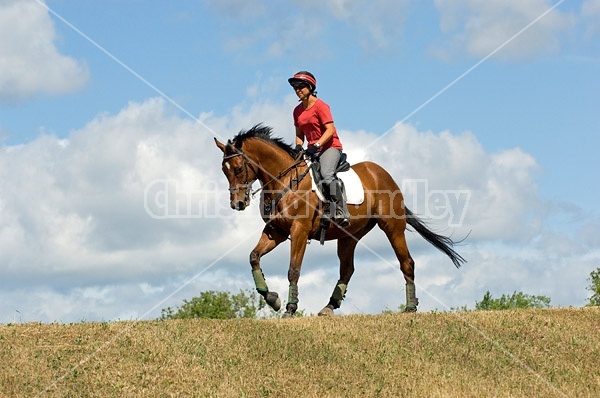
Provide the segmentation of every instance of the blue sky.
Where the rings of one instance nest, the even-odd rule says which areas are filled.
[[[194,191],[213,182],[226,190],[213,137],[230,138],[241,129],[263,121],[275,127],[276,134],[292,142],[291,110],[296,102],[286,79],[300,69],[309,69],[317,76],[319,96],[331,105],[336,125],[353,163],[370,158],[391,170],[398,180],[426,179],[432,189],[466,189],[473,193],[465,221],[455,232],[473,231],[465,250],[469,263],[458,274],[416,237],[414,244],[424,289],[436,297],[423,309],[474,304],[488,289],[498,295],[516,290],[551,296],[555,305],[583,305],[588,273],[600,265],[597,233],[600,229],[597,207],[600,127],[600,1],[333,1],[329,2],[145,1],[0,0],[0,122],[2,182],[0,189],[0,288],[11,306],[0,314],[0,322],[7,322],[18,308],[27,320],[112,319],[143,316],[155,304],[176,291],[164,304],[173,305],[201,290],[252,288],[246,258],[261,230],[255,214],[229,214],[230,220],[154,220],[143,211],[144,188],[157,179],[175,179]],[[329,294],[336,280],[334,246],[310,249],[309,257],[333,266],[306,265],[300,288]],[[376,312],[399,305],[397,298],[368,296],[378,278],[368,273],[357,277],[355,295],[345,312]],[[211,257],[202,247],[220,248],[224,238],[209,232],[228,234],[233,224],[250,238],[228,255]],[[382,259],[363,254],[366,266],[401,279],[382,247]],[[285,287],[287,252],[282,248],[273,253],[273,280]],[[403,297],[402,283],[380,290]],[[35,299],[61,303],[45,309],[36,305]],[[573,292],[567,293],[554,281],[562,278]],[[364,244],[378,250],[377,236]],[[317,305],[306,299],[308,311],[318,311]],[[86,303],[83,310],[71,303]]]

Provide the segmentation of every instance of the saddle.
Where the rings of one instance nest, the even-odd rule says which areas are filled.
[[[342,152],[335,171],[336,174],[350,170],[351,165],[347,160],[347,154]],[[311,169],[313,178],[317,186],[319,187],[321,186],[322,176],[320,172],[320,164],[318,160],[311,163]]]
[[[317,160],[312,162],[310,166],[312,175],[315,185],[320,192],[322,197],[328,199],[324,203],[324,214],[329,213],[330,200],[329,193],[324,190],[322,182],[323,178],[320,172],[320,164]],[[327,216],[321,216],[319,227],[315,233],[314,238],[318,238],[322,246],[324,244],[325,234],[331,223],[331,218]],[[347,154],[342,152],[335,171],[336,175],[339,173],[345,172],[350,170],[350,164],[347,160]],[[343,180],[339,179],[343,188]]]

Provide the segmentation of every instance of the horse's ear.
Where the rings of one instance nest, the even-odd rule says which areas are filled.
[[[226,145],[222,143],[215,137],[214,139],[217,146],[224,154],[225,152]]]

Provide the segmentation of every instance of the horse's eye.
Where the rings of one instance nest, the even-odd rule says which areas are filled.
[[[241,174],[243,170],[242,167],[238,167],[234,169],[234,174],[237,175]]]

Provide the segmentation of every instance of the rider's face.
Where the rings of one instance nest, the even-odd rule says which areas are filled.
[[[297,84],[292,87],[295,91],[300,100],[305,99],[310,95],[310,91],[308,85],[304,84]]]

